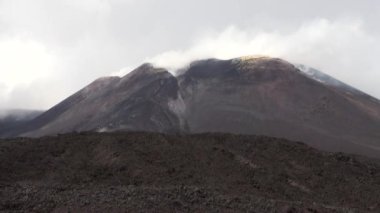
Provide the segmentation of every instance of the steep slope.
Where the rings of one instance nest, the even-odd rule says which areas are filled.
[[[178,87],[176,79],[170,73],[165,70],[156,68],[149,64],[144,64],[124,77],[122,78],[114,77],[102,78],[97,80],[34,120],[29,126],[23,136],[37,136],[77,131],[114,131],[118,130],[141,131],[169,132],[176,131],[179,127],[179,121],[175,114],[168,109],[168,102],[172,99],[176,99]]]
[[[373,102],[360,94],[344,95],[344,88],[340,90],[327,86],[320,82],[305,75],[293,65],[280,59],[266,58],[239,58],[232,60],[209,60],[199,61],[191,64],[188,70],[178,77],[180,84],[181,94],[186,106],[186,110],[184,114],[190,132],[227,132],[247,134],[257,134],[288,138],[294,140],[303,141],[315,147],[327,150],[352,152],[375,156],[379,156],[380,150],[380,117],[376,116],[380,109],[380,104]]]
[[[296,66],[308,76],[320,82],[344,96],[354,104],[355,104],[375,117],[379,119],[380,117],[380,110],[379,106],[380,102],[379,100],[371,96],[336,79],[324,73],[313,68],[308,67],[304,65],[298,65]]]
[[[311,213],[342,212],[380,212],[380,166],[373,161],[339,153],[334,154],[318,151],[300,143],[268,137],[231,135],[227,134],[169,135],[153,133],[87,133],[64,135],[34,139],[23,139],[0,140],[0,212],[7,212],[236,212],[307,212]]]

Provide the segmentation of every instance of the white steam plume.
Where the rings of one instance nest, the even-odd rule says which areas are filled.
[[[147,61],[154,63],[156,66],[165,67],[172,71],[176,70],[187,65],[194,60],[208,58],[228,59],[248,55],[265,55],[273,57],[280,57],[294,63],[300,63],[314,67],[379,98],[380,94],[377,88],[378,82],[380,78],[380,73],[377,68],[377,56],[380,54],[379,41],[369,33],[365,29],[360,20],[340,20],[332,21],[325,19],[317,19],[304,24],[294,31],[286,32],[269,32],[257,30],[241,29],[231,26],[220,33],[215,33],[211,35],[207,35],[195,42],[193,46],[187,49],[168,51],[147,59]]]

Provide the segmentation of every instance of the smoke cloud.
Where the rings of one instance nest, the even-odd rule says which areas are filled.
[[[188,65],[191,61],[200,59],[209,58],[228,59],[248,55],[261,55],[282,58],[294,63],[299,63],[314,67],[375,96],[380,97],[378,87],[380,76],[380,72],[377,65],[377,56],[380,52],[378,46],[380,42],[377,38],[373,36],[363,28],[362,20],[356,19],[345,19],[333,21],[326,19],[316,19],[310,22],[302,24],[299,28],[292,32],[265,31],[254,29],[243,29],[233,26],[228,27],[219,33],[212,33],[196,41],[193,46],[182,50],[171,50],[147,59],[158,66],[167,68],[173,72],[178,69]]]

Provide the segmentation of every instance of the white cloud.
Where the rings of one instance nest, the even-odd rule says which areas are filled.
[[[41,44],[33,41],[14,38],[12,39],[5,39],[0,41],[0,76],[1,74],[0,82],[4,84],[14,85],[26,83],[33,81],[42,77],[47,77],[53,68],[55,59],[53,55],[49,53],[45,47]]]
[[[319,19],[312,22],[306,23],[296,30],[290,33],[272,32],[258,31],[260,30],[241,29],[231,26],[218,34],[209,35],[195,42],[195,45],[185,50],[174,50],[168,51],[148,59],[157,65],[167,67],[171,69],[177,69],[194,60],[211,57],[226,59],[247,55],[266,55],[276,57],[283,57],[300,61],[304,61],[311,58],[313,59],[331,55],[358,43],[362,44],[367,44],[372,40],[361,30],[359,21],[343,22],[340,21],[334,22],[324,19]],[[368,46],[364,45],[363,49]]]
[[[174,69],[194,59],[213,57],[226,58],[255,54],[266,54],[285,58],[294,62],[298,62],[313,66],[331,74],[355,86],[380,97],[376,57],[379,53],[380,28],[377,22],[379,16],[377,4],[370,0],[314,1],[290,0],[285,2],[281,0],[255,1],[207,0],[180,1],[176,0],[61,0],[57,1],[45,0],[0,0],[0,108],[48,108],[77,91],[96,78],[110,74],[123,75],[142,63],[151,61]],[[356,20],[342,20],[341,17],[360,17]],[[322,16],[326,19],[314,19]],[[120,70],[124,65],[129,67]]]
[[[211,58],[228,59],[248,55],[264,55],[283,58],[294,63],[300,63],[317,68],[367,92],[380,98],[378,87],[380,76],[380,72],[377,65],[377,58],[379,51],[379,41],[363,28],[361,20],[355,19],[343,19],[332,21],[325,19],[317,19],[304,24],[297,29],[289,32],[282,32],[274,31],[268,32],[255,29],[241,29],[231,26],[219,33],[213,33],[202,38],[195,42],[193,46],[187,49],[168,51],[153,57],[146,59],[159,66],[165,67],[172,71],[187,65],[190,61],[206,58]]]
[[[69,5],[78,9],[83,10],[89,12],[108,12],[110,9],[109,1],[107,0],[79,0],[81,1],[75,0],[65,0],[64,2]]]
[[[0,41],[0,95],[2,100],[0,104],[0,108],[14,107],[25,108],[25,102],[20,101],[30,98],[25,96],[29,93],[15,97],[11,97],[15,89],[20,87],[22,88],[29,88],[34,82],[51,77],[51,75],[55,68],[56,59],[54,55],[48,52],[46,48],[41,44],[37,42],[20,38],[8,38]],[[13,100],[18,99],[19,104],[15,105]],[[34,104],[33,106],[38,106],[38,104]],[[46,87],[45,90],[49,90]]]

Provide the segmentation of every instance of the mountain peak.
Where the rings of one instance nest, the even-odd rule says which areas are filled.
[[[156,67],[154,64],[150,63],[146,63],[142,64],[142,65],[138,67],[133,71],[131,72],[138,72],[142,73],[140,72],[147,73],[153,73],[168,72],[166,69],[160,67]]]
[[[82,94],[85,95],[85,94],[87,95],[91,93],[95,93],[98,91],[102,90],[110,85],[119,81],[120,81],[121,78],[116,76],[111,76],[107,77],[101,77],[97,79],[84,88],[82,90]]]
[[[123,77],[121,82],[123,82],[127,81],[132,78],[136,78],[143,77],[151,76],[157,74],[161,74],[171,76],[171,75],[168,70],[164,69],[165,68],[156,67],[151,63],[144,63],[127,74]]]
[[[275,66],[277,68],[281,67],[286,68],[290,68],[295,69],[294,65],[287,61],[279,58],[276,58],[264,56],[245,56],[233,59],[232,58],[232,62],[239,65],[244,66],[251,66],[246,68],[256,68],[265,66],[265,68],[269,68]]]
[[[263,59],[271,59],[272,57],[261,55],[245,55],[247,56],[242,56],[234,59],[236,60],[243,61],[243,62],[246,61],[258,60]]]

